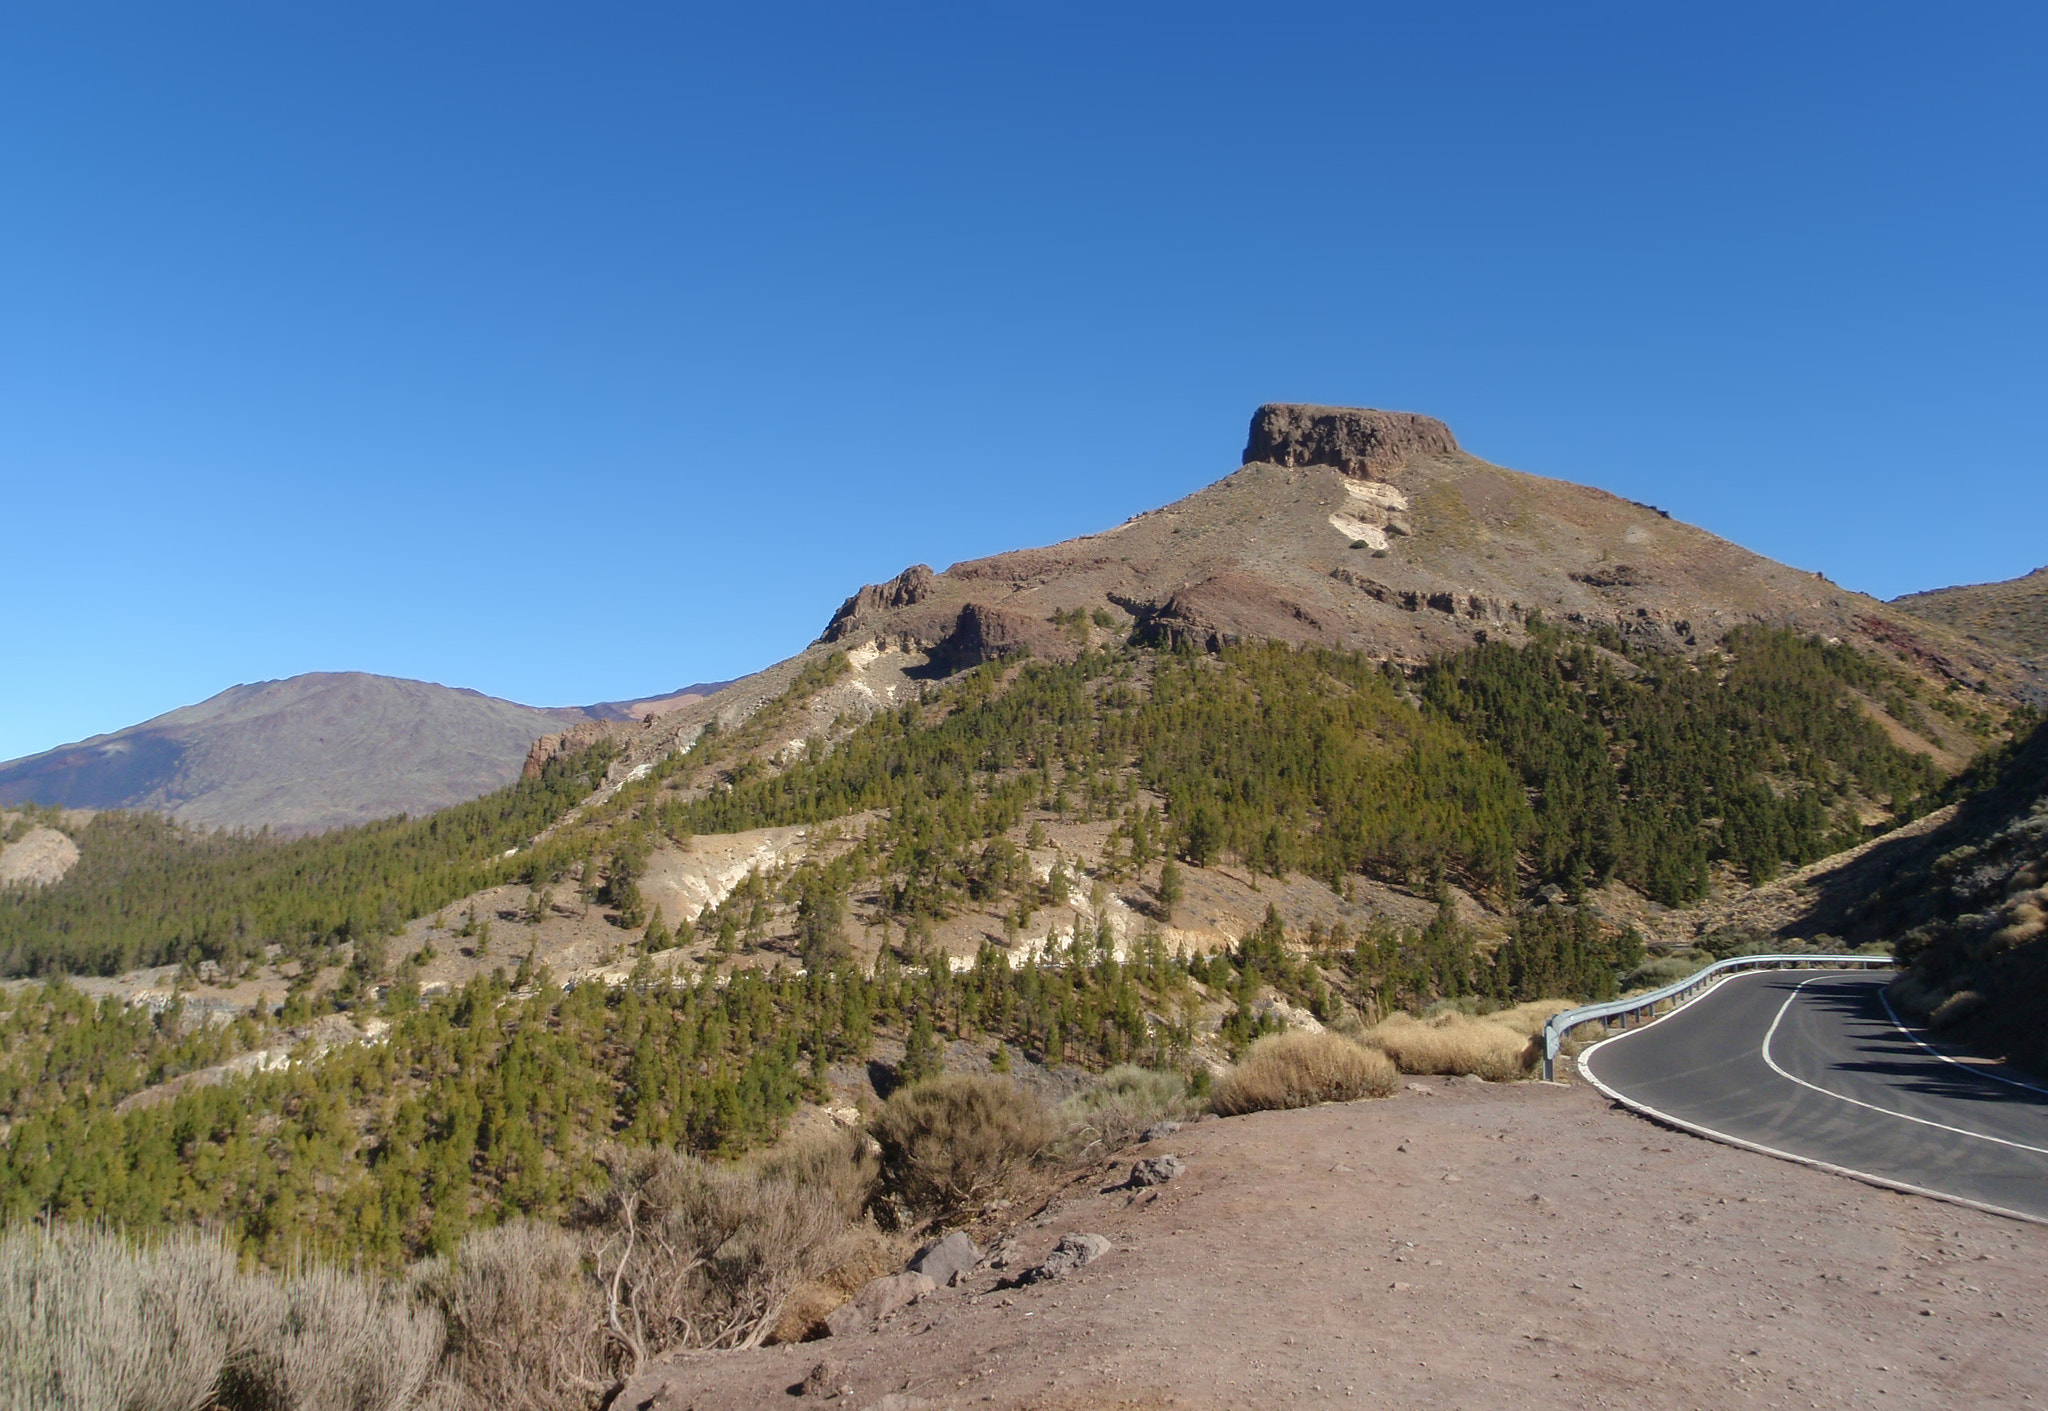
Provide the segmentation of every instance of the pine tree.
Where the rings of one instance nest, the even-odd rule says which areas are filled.
[[[943,1060],[928,1011],[921,1008],[913,1018],[905,1044],[904,1056],[896,1067],[896,1079],[901,1086],[909,1086],[943,1073]]]
[[[1183,886],[1180,869],[1176,862],[1169,857],[1162,866],[1159,882],[1155,890],[1161,913],[1161,919],[1171,924],[1175,909],[1183,898]]]

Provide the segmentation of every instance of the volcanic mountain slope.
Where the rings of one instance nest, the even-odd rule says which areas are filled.
[[[1569,629],[1692,655],[1712,651],[1731,628],[1757,622],[1840,640],[1897,659],[1938,685],[2005,702],[2038,696],[2048,677],[2015,661],[2006,650],[1754,553],[1654,509],[1593,488],[1505,469],[1465,454],[1444,422],[1410,413],[1271,404],[1255,414],[1242,467],[1204,490],[1097,534],[931,570],[922,564],[849,596],[805,655],[737,684],[731,692],[663,716],[649,728],[591,727],[537,745],[529,769],[556,751],[609,732],[627,749],[626,770],[672,753],[714,714],[732,722],[784,687],[805,660],[830,650],[858,650],[863,679],[880,669],[891,682],[934,676],[1025,651],[1044,657],[1071,656],[1085,616],[1152,641],[1212,649],[1233,641],[1274,640],[1362,651],[1410,666],[1481,641],[1526,642],[1532,616]],[[1967,757],[1975,747],[1934,720],[1932,744],[1941,755]]]
[[[1952,629],[1973,643],[2021,659],[2037,677],[2048,674],[2048,566],[2016,579],[1977,585],[1944,588],[1902,596],[1892,601],[1892,607]],[[2048,704],[2048,696],[2037,703]]]
[[[650,700],[545,710],[434,684],[359,673],[318,673],[234,687],[202,702],[125,729],[0,765],[0,802],[158,811],[197,825],[311,832],[403,813],[418,815],[478,796],[513,781],[534,736],[580,722],[627,720],[694,701],[727,683],[697,685]]]

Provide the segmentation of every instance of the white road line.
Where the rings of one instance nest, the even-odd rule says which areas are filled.
[[[1605,1083],[1588,1063],[1598,1049],[1631,1038],[1658,1023],[1660,1019],[1640,1028],[1602,1039],[1582,1051],[1575,1062],[1576,1070],[1598,1091],[1616,1103],[1664,1125],[1724,1144],[1863,1182],[1871,1186],[1932,1199],[2031,1224],[2048,1226],[2048,1217],[1987,1203],[1933,1188],[1921,1186],[1758,1143],[1663,1112]],[[1667,1019],[1680,1012],[1685,1006],[1662,1017]]]
[[[1787,1080],[1821,1094],[1849,1104],[1932,1128],[2048,1157],[2048,1147],[2035,1146],[1915,1116],[1826,1089],[1790,1073],[1774,1060],[1770,1052],[1771,1042],[1785,1014],[1807,985],[1826,976],[1815,976],[1796,985],[1773,1019],[1760,1048],[1760,1054],[1771,1069]]]
[[[1603,1040],[1581,1053],[1579,1072],[1604,1096],[1661,1124],[1738,1148],[1853,1179],[1876,1187],[1933,1199],[2037,1225],[2048,1226],[2048,1218],[1889,1178],[1758,1143],[1671,1115],[1608,1086],[1584,1065],[1584,1059],[1603,1044],[1616,1040]]]
[[[1930,1054],[1957,1067],[1975,1077],[2007,1084],[2040,1093],[2048,1093],[2048,1087],[2004,1074],[1964,1063],[1919,1037],[1903,1024],[1890,1002],[1885,988],[1880,988],[1879,995],[1887,1014],[1894,1026],[1904,1035]]]

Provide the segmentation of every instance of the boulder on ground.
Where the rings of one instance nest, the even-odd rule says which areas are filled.
[[[827,1317],[826,1326],[831,1336],[847,1336],[864,1330],[934,1290],[937,1284],[929,1277],[920,1273],[904,1273],[875,1279],[863,1286],[850,1301]]]
[[[1185,1174],[1185,1164],[1179,1156],[1169,1153],[1143,1159],[1134,1163],[1127,1183],[1133,1187],[1157,1186]]]
[[[924,1245],[908,1263],[907,1271],[927,1276],[940,1286],[948,1285],[975,1267],[982,1259],[982,1252],[964,1231],[955,1231]]]
[[[1042,1263],[1024,1273],[1020,1282],[1033,1283],[1060,1278],[1108,1253],[1113,1247],[1112,1242],[1104,1236],[1092,1233],[1071,1233],[1064,1236]]]

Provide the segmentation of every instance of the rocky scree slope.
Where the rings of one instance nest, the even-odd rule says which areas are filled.
[[[1951,587],[1906,595],[1892,600],[1892,607],[1953,630],[1973,644],[2017,658],[2033,679],[2027,698],[2038,706],[2048,706],[2048,566],[2016,579],[1977,585]]]
[[[402,814],[422,815],[511,783],[535,735],[578,723],[628,720],[696,700],[728,683],[706,683],[648,700],[548,709],[525,706],[468,690],[362,673],[315,673],[240,686],[134,726],[0,765],[0,802],[156,811],[193,825],[312,832]]]

